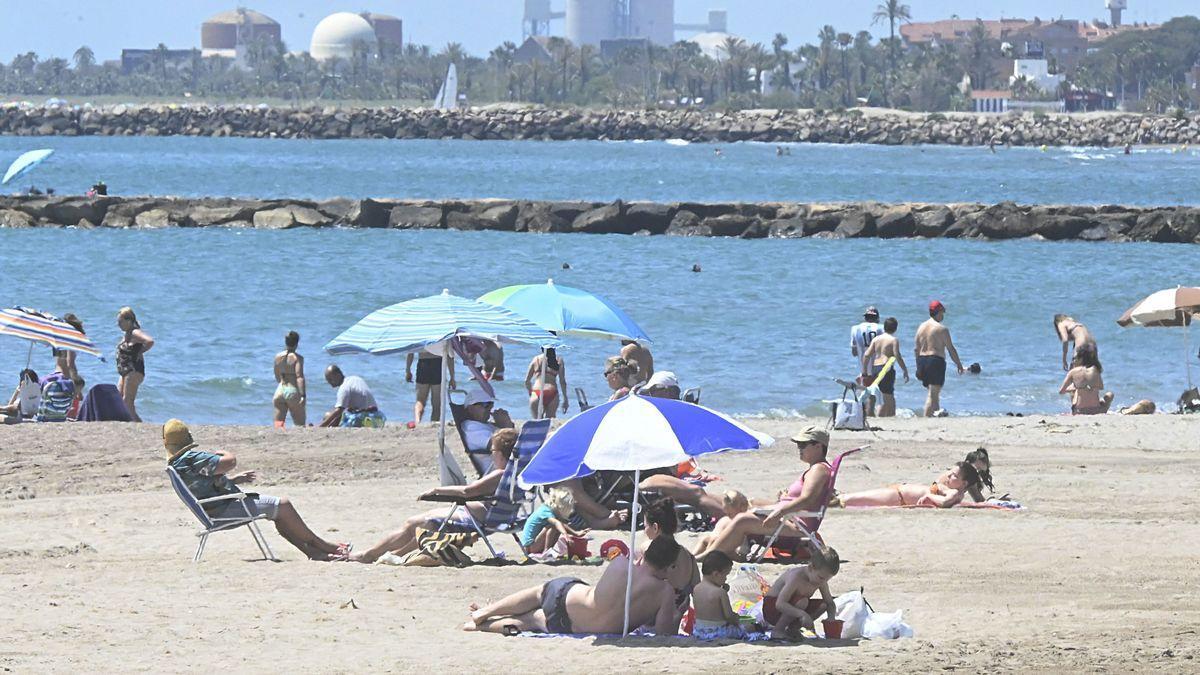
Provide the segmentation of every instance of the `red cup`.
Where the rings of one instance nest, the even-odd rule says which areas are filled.
[[[822,621],[825,637],[825,639],[831,639],[835,640],[841,638],[843,625],[843,621],[834,619],[828,619]]]

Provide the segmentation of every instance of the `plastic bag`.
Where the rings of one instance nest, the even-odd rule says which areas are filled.
[[[844,398],[835,404],[835,429],[856,430],[865,430],[867,426],[863,404],[858,400]]]
[[[758,571],[757,566],[752,564],[742,564],[726,579],[729,587],[728,593],[733,611],[745,616],[753,616],[761,622],[761,600],[763,596],[769,589],[770,585]]]
[[[909,638],[913,636],[913,632],[910,626],[903,622],[903,610],[888,613],[878,612],[869,614],[862,629],[862,637],[869,639],[886,639]]]

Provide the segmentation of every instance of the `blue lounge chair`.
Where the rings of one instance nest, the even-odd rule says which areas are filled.
[[[247,494],[239,493],[198,500],[181,478],[173,467],[168,466],[166,470],[176,493],[195,517],[199,520],[204,529],[196,534],[200,538],[193,562],[198,563],[202,557],[208,537],[211,533],[235,529],[242,526],[247,526],[264,559],[273,561],[277,560],[260,530],[256,521],[265,518],[265,515],[252,516],[244,502]],[[205,511],[202,505],[229,500],[237,500],[246,515],[230,518],[212,518]]]
[[[527,507],[532,498],[517,484],[517,478],[543,444],[548,434],[551,419],[527,421],[521,429],[514,451],[514,456],[507,466],[493,496],[482,498],[467,498],[432,496],[424,501],[451,502],[452,506],[448,516],[441,521],[438,532],[465,533],[475,532],[480,536],[494,558],[501,557],[488,539],[488,534],[507,533],[512,535],[523,553],[527,553],[520,539],[520,533],[529,514]],[[465,505],[472,501],[486,502],[488,507],[482,522],[475,519]]]

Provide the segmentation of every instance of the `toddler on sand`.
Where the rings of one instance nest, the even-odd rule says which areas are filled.
[[[695,623],[692,633],[694,637],[702,640],[723,639],[741,639],[746,636],[740,624],[739,615],[732,609],[726,586],[726,581],[732,569],[733,563],[730,557],[720,551],[713,551],[703,560],[701,568],[703,578],[693,591],[692,600],[695,613]]]
[[[706,555],[710,547],[729,526],[733,519],[737,516],[748,511],[750,507],[749,501],[743,493],[735,490],[729,490],[724,493],[723,500],[723,506],[724,516],[718,520],[712,533],[704,536],[692,554],[698,558]]]
[[[564,488],[553,488],[547,492],[545,503],[533,512],[527,520],[521,538],[522,544],[529,553],[541,553],[553,548],[561,535],[581,537],[587,535],[588,529],[574,530],[568,523],[575,510],[574,496]]]

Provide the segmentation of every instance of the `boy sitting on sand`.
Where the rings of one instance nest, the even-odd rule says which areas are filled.
[[[573,494],[563,488],[552,488],[548,493],[544,504],[534,511],[527,520],[521,538],[522,544],[529,553],[539,553],[552,549],[561,536],[584,537],[589,529],[575,530],[567,523],[576,510]]]
[[[762,602],[763,620],[772,627],[772,638],[799,638],[801,628],[814,629],[815,619],[825,612],[831,618],[835,618],[837,613],[835,602],[827,584],[840,570],[840,558],[833,548],[821,547],[813,552],[808,564],[788,570],[774,582]],[[814,599],[813,595],[819,590],[823,599]]]
[[[701,538],[700,543],[692,554],[698,558],[705,556],[711,546],[730,525],[735,517],[750,510],[749,500],[744,494],[736,490],[729,490],[724,493],[723,500],[723,506],[724,516],[719,519],[715,525],[713,532]]]
[[[704,559],[701,567],[703,578],[693,591],[692,600],[695,613],[695,623],[692,633],[695,638],[703,640],[724,639],[743,639],[745,635],[740,624],[739,615],[733,611],[727,590],[726,581],[732,569],[733,563],[731,558],[722,552],[714,551]]]

